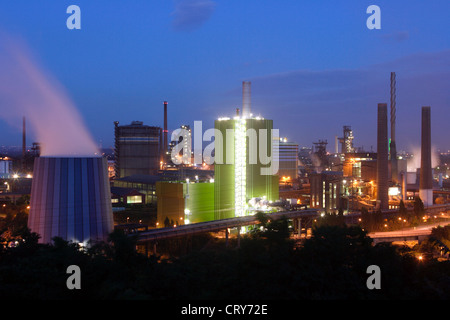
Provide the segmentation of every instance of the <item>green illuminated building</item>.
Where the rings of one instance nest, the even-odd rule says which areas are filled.
[[[273,121],[257,117],[237,117],[233,119],[226,118],[215,121],[215,129],[221,133],[221,139],[215,138],[215,166],[214,219],[222,219],[253,214],[253,207],[248,203],[253,198],[275,201],[279,199],[279,183],[277,173],[269,170],[272,166],[276,171],[278,167],[278,155],[272,151],[272,147],[280,140],[273,128]]]
[[[157,221],[159,227],[164,227],[166,219],[178,225],[208,221],[214,220],[214,185],[213,181],[203,182],[193,182],[188,180],[185,182],[178,182],[160,181],[156,182],[157,208]]]
[[[215,121],[214,160],[214,179],[205,182],[191,181],[166,182],[160,181],[156,183],[158,227],[164,227],[170,221],[177,225],[223,219],[254,214],[261,210],[271,211],[268,202],[279,200],[278,153],[278,130],[273,130],[273,121],[260,118],[246,117],[237,117],[233,119],[220,119]]]

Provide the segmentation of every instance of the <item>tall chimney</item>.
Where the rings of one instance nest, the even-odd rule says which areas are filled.
[[[25,171],[25,166],[26,148],[26,120],[24,116],[23,119],[23,127],[22,144],[22,170]]]
[[[338,140],[338,136],[335,136],[335,154],[338,154],[339,153]]]
[[[423,106],[422,109],[421,144],[421,165],[420,174],[419,191],[419,195],[424,205],[424,206],[428,206],[433,205],[432,169],[431,156],[431,111],[429,106]]]
[[[389,205],[388,190],[388,138],[387,115],[387,103],[378,103],[378,115],[377,138],[377,199],[380,205],[378,209],[384,210],[388,209]]]
[[[242,107],[242,111],[243,117],[250,117],[251,111],[251,82],[247,81],[243,81],[242,86],[242,100],[243,98]]]
[[[167,153],[168,147],[168,134],[167,115],[167,101],[164,101],[164,124],[163,135],[164,139],[163,142],[163,152],[162,161],[165,162],[166,162]]]
[[[401,176],[401,180],[402,198],[403,201],[406,201],[407,197],[407,172],[403,172],[403,170],[400,175]]]
[[[396,77],[395,72],[391,72],[390,92],[391,96],[390,104],[391,114],[390,120],[391,126],[391,134],[390,151],[391,173],[391,178],[393,183],[396,184],[398,183],[398,167],[397,158],[396,145],[395,134],[396,112]]]

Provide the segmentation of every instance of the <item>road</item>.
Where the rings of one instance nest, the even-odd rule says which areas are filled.
[[[431,234],[432,229],[438,226],[442,226],[449,225],[450,221],[443,221],[445,222],[434,223],[429,225],[425,225],[412,228],[406,228],[401,230],[381,232],[377,232],[369,233],[368,236],[372,238],[393,238],[398,237],[421,236],[425,236]]]

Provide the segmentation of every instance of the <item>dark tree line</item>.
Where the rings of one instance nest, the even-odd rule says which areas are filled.
[[[406,249],[401,250],[391,245],[373,245],[366,232],[358,226],[348,226],[338,223],[323,224],[314,228],[312,237],[299,246],[289,238],[289,225],[286,219],[270,221],[260,214],[261,226],[242,236],[239,248],[234,241],[227,248],[223,241],[208,242],[209,246],[199,246],[187,253],[165,259],[156,255],[145,256],[136,251],[136,238],[127,236],[119,231],[112,232],[107,242],[92,244],[89,248],[82,250],[76,245],[57,238],[49,245],[38,244],[38,235],[22,229],[17,246],[9,247],[4,244],[0,249],[0,298],[59,299],[130,299],[170,300],[221,299],[262,299],[267,300],[292,299],[450,299],[450,265],[448,261],[427,260],[419,261]],[[366,285],[368,265],[379,265],[382,274],[381,290],[369,290]],[[67,267],[74,264],[81,268],[81,290],[67,290]]]

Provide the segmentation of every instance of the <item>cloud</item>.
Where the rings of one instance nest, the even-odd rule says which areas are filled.
[[[178,0],[176,4],[174,12],[172,13],[173,17],[172,26],[177,31],[191,31],[199,27],[205,23],[212,15],[214,11],[216,4],[213,0]]]
[[[388,42],[401,42],[409,39],[409,32],[407,31],[398,31],[388,34],[381,35],[380,37],[384,40]]]

